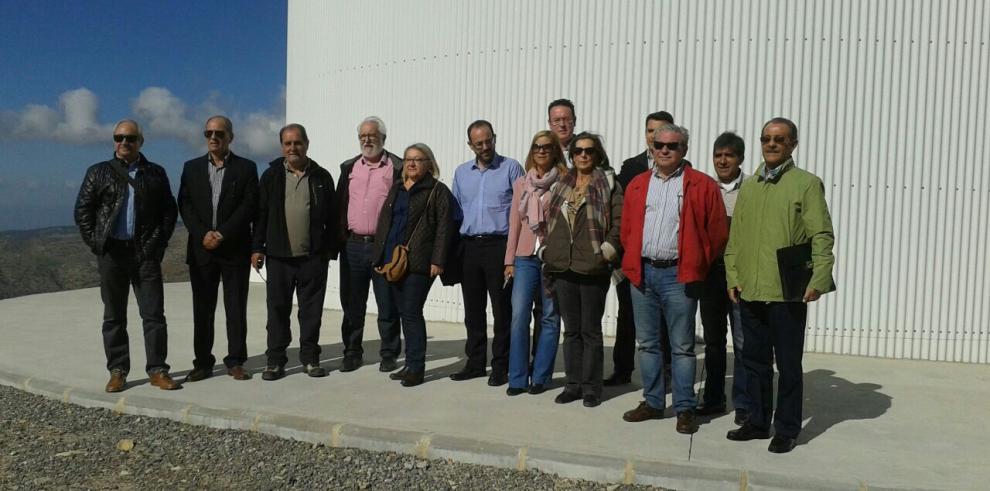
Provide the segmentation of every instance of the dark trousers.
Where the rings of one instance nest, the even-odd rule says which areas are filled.
[[[328,261],[323,259],[318,254],[296,258],[286,258],[268,257],[266,261],[268,274],[267,293],[268,318],[267,325],[267,347],[266,355],[269,365],[285,365],[288,361],[286,351],[292,339],[290,328],[290,316],[294,292],[298,299],[298,317],[300,337],[299,359],[301,364],[318,364],[321,351],[319,340],[328,271]]]
[[[373,243],[354,239],[348,239],[339,259],[340,271],[340,300],[344,314],[341,328],[345,357],[359,357],[363,355],[362,343],[366,317],[369,292],[369,284],[373,289],[378,310],[377,325],[381,342],[379,352],[380,358],[396,358],[401,351],[400,327],[398,310],[388,283],[382,275],[375,273],[372,263]]]
[[[411,273],[403,281],[390,284],[391,295],[395,299],[401,320],[401,329],[406,340],[405,367],[408,372],[422,373],[425,368],[426,347],[427,343],[426,325],[423,313],[425,303],[434,279],[426,275]]]
[[[552,281],[555,305],[560,313],[564,330],[563,351],[566,377],[565,390],[576,394],[601,396],[602,390],[604,352],[603,347],[602,320],[609,283],[609,276],[591,276],[568,272],[554,277]]]
[[[215,312],[218,300],[218,288],[222,279],[226,326],[228,353],[223,360],[225,366],[230,367],[244,364],[247,359],[246,337],[247,331],[247,318],[246,311],[249,287],[250,264],[246,256],[241,262],[233,264],[222,264],[214,260],[204,265],[190,264],[190,279],[193,298],[193,314],[194,324],[193,341],[195,358],[192,364],[197,368],[212,368],[216,360],[212,353],[214,342]]]
[[[133,288],[142,321],[146,356],[146,373],[168,371],[170,367],[166,364],[167,350],[167,328],[164,312],[163,282],[159,257],[138,260],[132,247],[125,243],[112,240],[107,245],[107,252],[97,257],[100,280],[101,296],[104,306],[102,334],[108,370],[119,369],[126,373],[130,371],[129,341],[127,330],[127,307],[129,290]]]
[[[743,362],[747,376],[747,392],[751,400],[749,423],[759,429],[768,430],[773,420],[777,436],[796,438],[801,430],[803,393],[803,375],[802,360],[807,311],[807,305],[800,302],[757,302],[741,301],[741,317],[745,342],[742,349]],[[778,374],[776,410],[771,418],[773,408],[773,370],[772,363],[775,358]]]
[[[507,374],[511,315],[511,296],[509,288],[504,288],[504,257],[506,245],[506,238],[475,240],[463,238],[464,246],[463,277],[461,282],[467,335],[465,353],[468,358],[466,368],[470,370],[483,371],[487,363],[487,332],[486,297],[491,303],[494,320],[491,365],[493,373]]]
[[[726,337],[730,324],[732,329],[734,357],[732,397],[734,407],[738,409],[748,409],[750,405],[746,389],[746,378],[741,356],[744,337],[741,324],[737,319],[738,311],[728,296],[724,262],[718,261],[713,265],[705,282],[704,294],[699,300],[705,347],[705,380],[703,404],[707,406],[718,406],[725,403],[725,377],[727,362]]]
[[[632,302],[630,290],[631,284],[627,278],[615,286],[618,303],[618,310],[616,320],[616,328],[615,343],[613,349],[613,363],[615,373],[628,376],[635,370],[636,336]],[[664,366],[670,368],[671,360],[671,347],[665,321],[661,319],[662,324],[660,328],[660,347]],[[663,372],[670,373],[669,368]]]

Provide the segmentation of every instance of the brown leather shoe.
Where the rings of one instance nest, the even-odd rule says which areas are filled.
[[[181,389],[181,384],[173,380],[168,373],[164,371],[151,373],[149,377],[151,385],[158,387],[163,390],[174,390]]]
[[[227,374],[236,380],[247,380],[251,379],[251,375],[240,365],[236,365],[227,369]]]
[[[698,426],[695,419],[695,414],[693,410],[686,410],[677,414],[676,432],[684,434],[692,434],[698,431]]]
[[[108,393],[114,393],[123,391],[126,384],[126,376],[122,370],[115,369],[111,371],[111,375],[109,380],[105,387],[105,391]]]
[[[623,419],[628,422],[640,422],[655,419],[663,419],[663,410],[654,408],[648,405],[645,401],[641,401],[635,409],[628,411],[623,414]]]

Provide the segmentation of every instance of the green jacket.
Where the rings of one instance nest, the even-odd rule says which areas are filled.
[[[728,245],[724,255],[728,287],[740,287],[742,298],[748,301],[783,301],[776,252],[779,248],[810,242],[813,270],[809,286],[823,293],[836,290],[832,276],[834,235],[822,181],[815,175],[796,167],[793,160],[786,161],[775,178],[767,179],[763,178],[765,163],[761,164],[755,174],[744,181],[735,207]]]

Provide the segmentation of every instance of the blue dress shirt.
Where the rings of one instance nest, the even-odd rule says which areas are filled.
[[[129,181],[126,187],[123,202],[112,227],[111,232],[111,237],[118,240],[131,240],[134,236],[134,224],[135,220],[134,205],[134,190]],[[133,180],[136,175],[138,160],[128,166],[128,174]],[[114,163],[110,165],[118,165]]]
[[[512,186],[517,179],[525,174],[523,168],[517,160],[496,154],[489,166],[483,170],[477,166],[476,158],[459,165],[455,172],[452,193],[458,205],[458,218],[462,219],[460,235],[507,235],[509,230],[508,219],[513,195]]]

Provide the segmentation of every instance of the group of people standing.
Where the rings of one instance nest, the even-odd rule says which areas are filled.
[[[144,138],[136,121],[123,120],[114,127],[114,158],[88,168],[74,211],[83,239],[98,257],[104,312],[103,335],[110,378],[105,391],[123,391],[129,369],[125,312],[129,287],[133,286],[143,321],[150,383],[167,390],[182,386],[169,376],[160,261],[180,213],[189,233],[187,254],[194,304],[194,362],[186,383],[214,376],[214,314],[222,281],[227,323],[228,354],[223,360],[228,376],[247,380],[246,309],[250,269],[265,266],[268,312],[265,381],[285,376],[293,294],[298,297],[299,361],[308,376],[324,377],[319,340],[329,261],[339,259],[344,373],[364,365],[362,341],[370,286],[378,306],[379,369],[408,388],[424,382],[427,336],[423,309],[434,280],[461,285],[466,329],[465,364],[449,377],[456,382],[487,376],[489,386],[506,386],[508,396],[545,392],[551,383],[562,326],[565,385],[554,401],[563,405],[580,399],[587,408],[600,405],[603,386],[631,383],[634,347],[638,345],[644,400],[622,416],[628,423],[664,418],[669,389],[678,433],[697,432],[696,415],[725,414],[726,333],[731,325],[734,353],[732,403],[739,428],[728,433],[729,440],[767,439],[775,428],[769,451],[786,452],[793,449],[801,424],[803,338],[808,304],[832,289],[833,234],[821,180],[793,164],[798,128],[786,118],[772,118],[761,131],[763,162],[750,177],[741,171],[746,145],[740,136],[726,131],[713,142],[714,180],[686,160],[690,135],[665,111],[651,113],[645,118],[646,151],[625,161],[616,175],[599,134],[575,131],[574,103],[560,98],[548,105],[548,129],[534,134],[524,165],[497,152],[493,124],[481,119],[467,126],[467,144],[476,157],[456,167],[451,188],[439,180],[439,166],[431,149],[421,142],[408,146],[401,157],[386,150],[387,126],[377,117],[367,117],[357,127],[360,154],[342,163],[336,187],[331,173],[307,156],[309,141],[304,126],[289,123],[278,132],[283,156],[271,162],[259,179],[255,163],[231,153],[234,130],[228,118],[214,115],[205,125],[208,154],[185,163],[176,203],[164,170],[139,153]],[[777,260],[779,248],[809,244],[810,281],[800,298],[784,296]],[[613,374],[605,379],[602,319],[610,283],[615,283],[619,304]],[[700,406],[695,391],[695,318],[699,303],[704,331],[706,381]],[[772,402],[774,360],[780,373],[775,415]],[[494,319],[489,364],[487,305]]]

